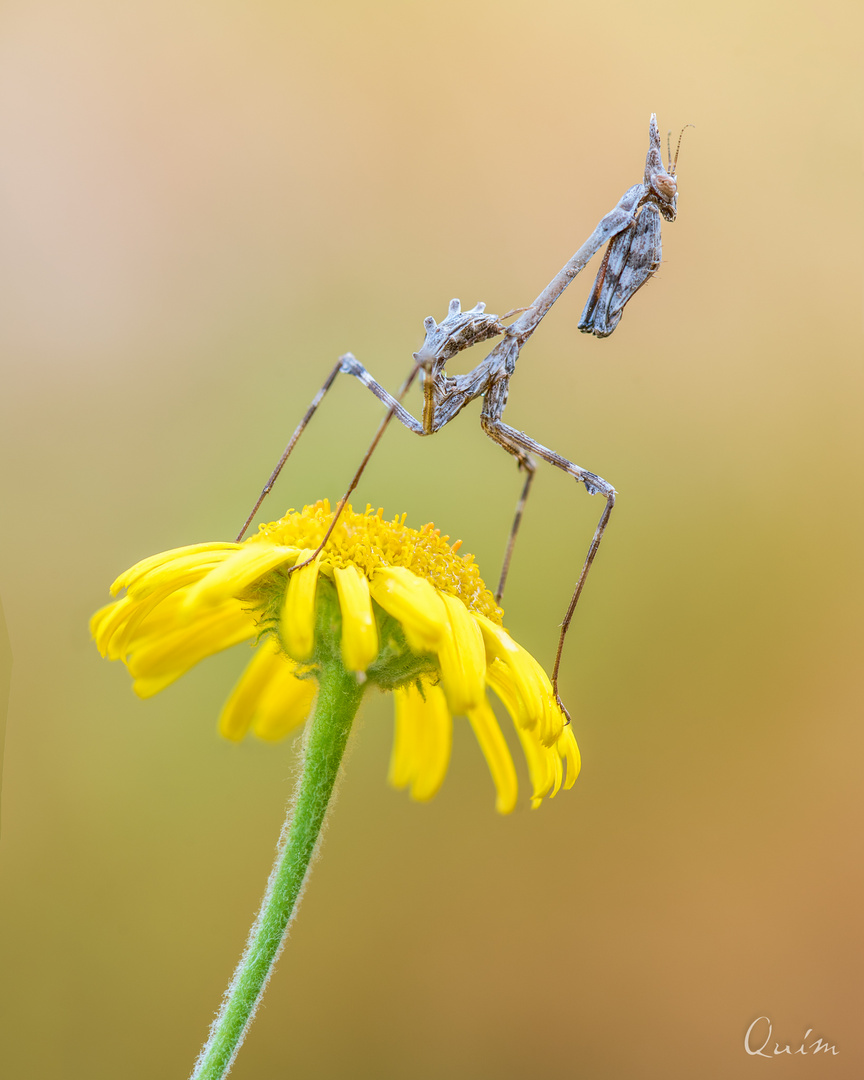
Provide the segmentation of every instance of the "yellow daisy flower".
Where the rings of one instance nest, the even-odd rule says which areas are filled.
[[[406,526],[404,516],[385,522],[382,511],[359,514],[346,507],[321,553],[314,556],[333,517],[328,501],[323,501],[259,528],[259,533],[240,543],[205,543],[174,549],[143,560],[118,577],[110,591],[126,595],[96,612],[90,631],[103,655],[127,663],[136,693],[146,698],[163,689],[205,657],[246,640],[257,644],[256,652],[222,711],[219,730],[229,739],[239,740],[250,730],[263,739],[278,740],[305,722],[311,711],[321,664],[338,661],[360,681],[395,693],[395,734],[389,781],[420,801],[432,798],[443,782],[450,759],[454,716],[466,715],[490,769],[501,814],[514,810],[519,786],[511,753],[486,694],[491,688],[511,717],[527,761],[534,805],[574,783],[581,764],[575,738],[556,702],[546,671],[502,628],[503,617],[470,555],[463,556],[430,524],[417,531]]]

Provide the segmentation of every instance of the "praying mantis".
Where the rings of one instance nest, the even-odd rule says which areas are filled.
[[[446,317],[439,324],[430,316],[424,320],[425,340],[414,356],[414,366],[397,395],[391,395],[350,352],[341,356],[306,411],[236,539],[241,540],[317,408],[339,374],[353,375],[389,409],[336,509],[320,548],[296,569],[311,562],[324,547],[388,424],[394,417],[417,436],[433,435],[451,421],[473,400],[483,397],[480,421],[483,431],[514,458],[525,477],[505,550],[495,601],[501,601],[517,536],[539,458],[583,484],[590,495],[600,495],[606,501],[560,628],[551,681],[556,701],[569,722],[570,717],[558,694],[558,679],[565,638],[615,504],[616,489],[600,476],[583,468],[502,421],[511,378],[522,349],[555,302],[603,244],[609,243],[579,325],[580,330],[603,338],[614,332],[627,302],[658,269],[661,259],[660,218],[674,222],[677,212],[677,164],[680,136],[674,160],[667,142],[668,165],[664,165],[655,114],[650,115],[649,144],[643,181],[629,188],[613,209],[601,219],[592,234],[528,307],[515,310],[502,318],[517,317],[507,325],[497,315],[486,313],[482,302],[463,312],[459,300],[451,300]],[[458,353],[494,338],[501,338],[478,365],[464,375],[448,376],[444,367]],[[405,409],[401,401],[419,374],[424,395],[420,419]]]

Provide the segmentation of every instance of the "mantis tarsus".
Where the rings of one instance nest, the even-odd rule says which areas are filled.
[[[500,317],[485,313],[483,302],[464,313],[458,300],[451,300],[447,316],[439,323],[427,316],[425,341],[414,357],[414,367],[396,397],[383,388],[350,352],[340,357],[299,424],[239,534],[241,540],[313,414],[340,372],[353,375],[389,409],[336,510],[318,552],[323,548],[389,422],[395,417],[416,435],[432,435],[448,423],[470,402],[482,396],[481,425],[485,433],[515,458],[526,476],[509,535],[496,597],[500,603],[520,522],[536,469],[534,457],[540,458],[583,483],[589,494],[601,494],[606,502],[561,626],[552,675],[552,686],[559,706],[570,720],[558,693],[558,678],[564,641],[578,601],[615,504],[616,490],[606,481],[502,422],[509,384],[522,348],[560,295],[605,242],[609,244],[578,328],[604,338],[613,332],[628,301],[660,265],[660,216],[673,222],[677,211],[676,156],[664,167],[656,118],[652,113],[649,130],[649,145],[643,182],[630,188],[584,243],[527,309],[517,309],[515,320],[506,326]],[[445,362],[461,351],[495,337],[501,339],[475,368],[460,376],[447,376]],[[417,420],[400,402],[419,373],[423,390],[423,411]]]

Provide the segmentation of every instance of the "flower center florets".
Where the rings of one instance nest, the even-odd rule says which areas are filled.
[[[386,522],[381,509],[374,513],[369,505],[363,514],[355,513],[349,505],[344,510],[322,553],[322,561],[335,567],[354,566],[370,579],[376,569],[395,566],[404,567],[442,592],[460,599],[470,611],[481,613],[499,626],[503,620],[502,612],[482,578],[472,555],[457,555],[461,540],[449,545],[449,536],[444,536],[430,523],[417,530],[405,525],[405,514]],[[332,511],[328,500],[322,500],[300,512],[292,511],[277,522],[261,525],[258,532],[248,543],[269,543],[311,551],[318,548],[332,519]]]

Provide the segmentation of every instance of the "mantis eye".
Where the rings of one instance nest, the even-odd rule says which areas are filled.
[[[656,175],[652,178],[652,185],[663,198],[670,200],[677,194],[677,182],[674,176],[664,172]]]

